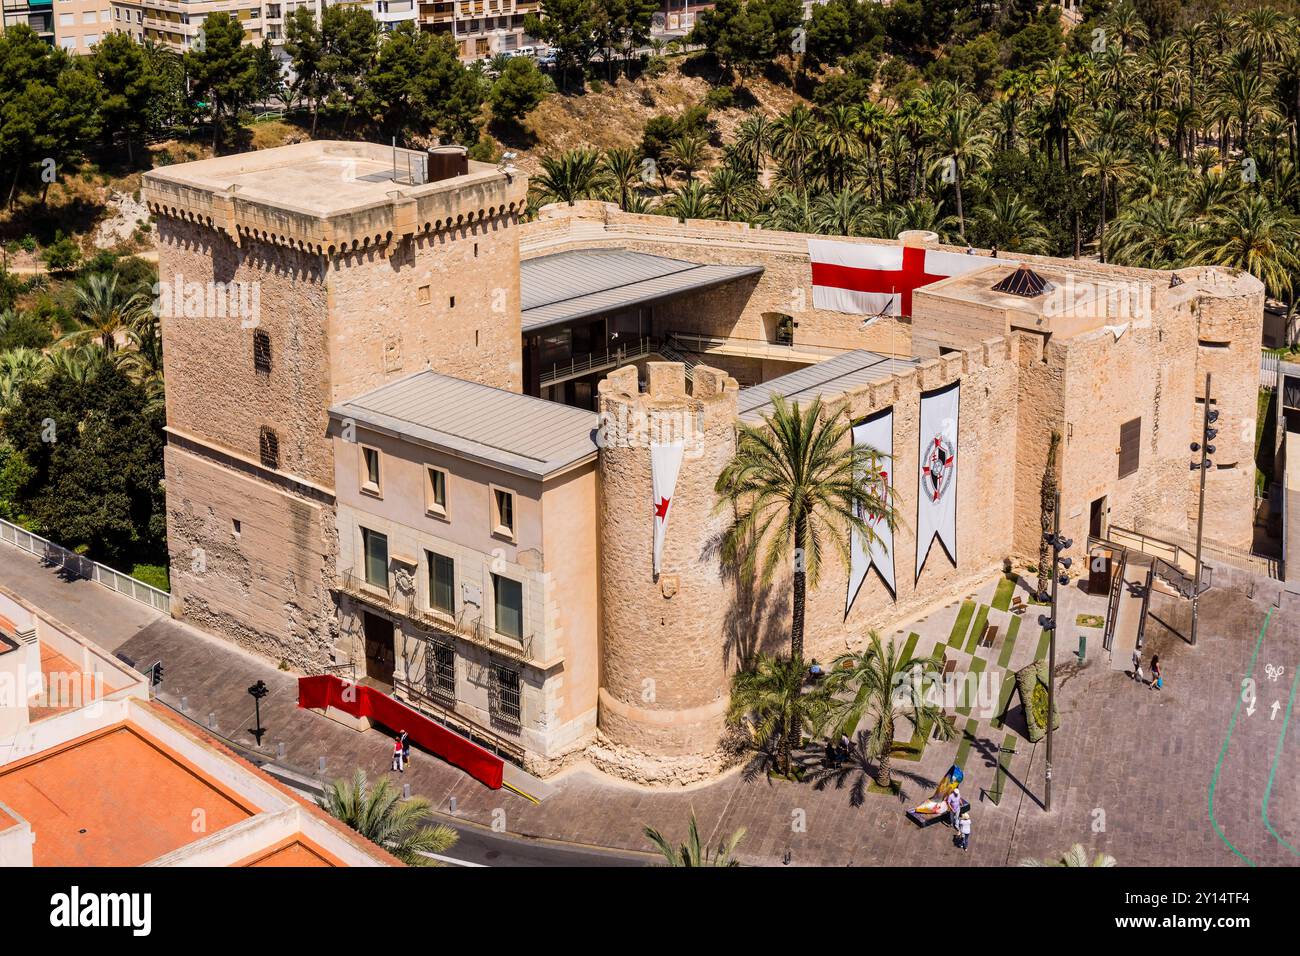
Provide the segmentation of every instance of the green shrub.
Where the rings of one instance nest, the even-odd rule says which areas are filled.
[[[735,104],[735,90],[730,87],[724,86],[711,89],[706,95],[705,104],[712,110],[724,110],[733,108]]]
[[[1026,721],[1028,737],[1031,742],[1037,742],[1045,736],[1047,725],[1047,661],[1039,660],[1016,672],[1015,678]],[[1060,721],[1059,707],[1053,706],[1052,729],[1059,729]]]

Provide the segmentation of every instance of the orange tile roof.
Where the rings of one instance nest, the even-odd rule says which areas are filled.
[[[0,770],[0,801],[29,822],[36,836],[32,861],[39,866],[137,866],[258,813],[220,783],[211,779],[137,727],[122,722],[47,750]]]
[[[84,670],[64,655],[42,643],[40,647],[40,659],[42,675],[42,703],[29,705],[29,721],[33,723],[62,712],[79,708],[94,701],[101,696],[106,686],[103,677]]]
[[[334,867],[345,866],[343,862],[301,833],[296,834],[241,861],[234,865],[240,867]]]

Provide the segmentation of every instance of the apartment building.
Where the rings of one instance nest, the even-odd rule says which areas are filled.
[[[541,12],[541,0],[418,0],[418,21],[422,29],[442,33],[450,33],[457,42],[462,60],[475,60],[533,45],[535,41],[523,31],[526,14]]]
[[[148,40],[181,52],[191,49],[197,42],[203,24],[209,14],[224,12],[238,19],[245,30],[245,43],[261,44],[264,34],[265,8],[277,6],[257,0],[111,0],[111,27],[131,33],[138,40]],[[71,2],[89,3],[94,0],[67,0]]]
[[[0,30],[22,25],[26,25],[48,42],[53,43],[55,38],[53,0],[0,0]]]

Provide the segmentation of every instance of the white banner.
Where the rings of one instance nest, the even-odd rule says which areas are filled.
[[[920,416],[916,577],[918,579],[936,533],[953,562],[957,563],[956,534],[958,444],[958,430],[960,382],[935,393],[922,396]]]
[[[851,541],[850,572],[845,615],[847,616],[860,590],[870,567],[874,565],[892,593],[896,594],[894,570],[892,531],[882,516],[869,513],[861,516],[875,532],[876,537],[867,545],[860,534],[854,533]],[[873,480],[886,498],[893,485],[892,465],[892,424],[893,412],[891,408],[853,427],[852,438],[854,444],[868,446],[879,452],[882,456],[878,473]]]
[[[677,479],[684,451],[684,442],[680,440],[670,443],[652,443],[650,450],[652,470],[653,519],[653,571],[656,576],[660,573],[663,545]]]

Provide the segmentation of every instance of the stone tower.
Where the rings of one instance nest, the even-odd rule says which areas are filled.
[[[159,226],[160,301],[167,394],[166,483],[173,614],[308,672],[331,662],[336,627],[333,598],[336,545],[333,444],[327,433],[330,406],[423,367],[519,392],[522,382],[517,224],[528,183],[485,163],[430,163],[425,154],[368,144],[318,141],[154,169],[143,178],[143,195]]]
[[[697,365],[689,391],[682,363],[649,362],[647,391],[639,392],[637,368],[626,365],[601,382],[600,520],[603,646],[599,717],[600,738],[592,757],[607,770],[641,782],[685,783],[714,773],[721,761],[729,669],[726,635],[729,610],[717,542],[728,518],[714,511],[716,477],[734,452],[738,386],[735,380],[717,369]],[[665,533],[660,574],[654,575],[651,445],[683,439],[684,449]]]

